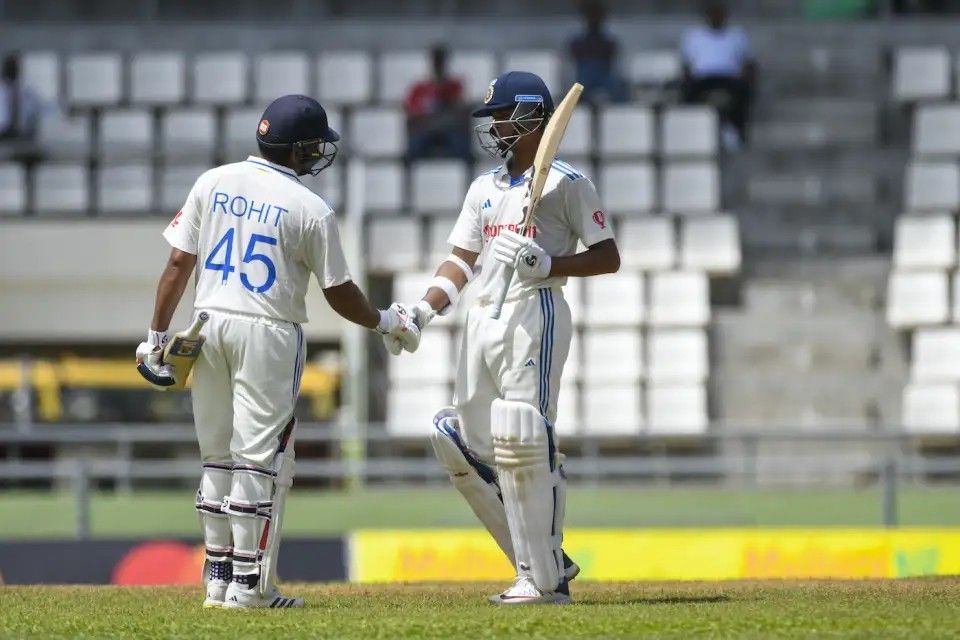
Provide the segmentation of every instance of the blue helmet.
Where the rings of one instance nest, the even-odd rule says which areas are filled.
[[[473,111],[473,117],[490,117],[497,111],[510,110],[511,114],[508,118],[480,124],[474,127],[482,148],[493,155],[506,156],[523,136],[533,133],[547,121],[554,110],[553,99],[544,81],[538,76],[532,73],[520,71],[509,71],[500,75],[490,83],[483,106]]]
[[[339,134],[329,126],[326,112],[316,100],[307,96],[294,94],[282,96],[268,105],[262,116],[257,129],[257,141],[259,145],[273,149],[283,150],[288,149],[293,150],[300,163],[300,176],[309,173],[315,175],[330,165],[336,156],[338,149],[336,142],[340,140]],[[320,161],[325,161],[320,167],[314,168]]]

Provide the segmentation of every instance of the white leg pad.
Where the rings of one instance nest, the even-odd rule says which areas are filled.
[[[236,465],[233,471],[230,495],[225,498],[223,510],[229,516],[234,545],[234,579],[240,574],[246,575],[257,574],[261,560],[260,542],[264,527],[271,517],[273,504],[274,471],[250,465]]]
[[[460,434],[458,413],[451,406],[440,411],[434,419],[435,428],[431,435],[431,442],[436,456],[447,472],[453,485],[464,497],[475,514],[483,524],[512,564],[515,566],[514,552],[506,513],[495,470],[477,458],[464,444]]]
[[[492,435],[498,475],[515,555],[518,573],[531,577],[539,590],[553,592],[558,588],[563,572],[560,545],[561,536],[557,528],[557,487],[560,477],[551,427],[537,409],[526,403],[496,399],[491,406]]]
[[[206,553],[203,569],[203,578],[205,582],[211,580],[210,563],[231,562],[233,550],[231,526],[227,515],[223,510],[223,501],[230,491],[232,479],[232,462],[203,462],[203,469],[195,503],[203,535]],[[218,569],[213,577],[223,578]]]

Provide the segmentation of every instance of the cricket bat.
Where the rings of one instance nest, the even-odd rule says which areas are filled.
[[[209,319],[209,314],[201,311],[187,329],[176,333],[163,350],[162,359],[163,365],[169,365],[172,372],[172,379],[165,375],[159,376],[142,362],[138,364],[138,370],[143,377],[154,385],[165,388],[184,389],[190,373],[205,340],[200,334],[201,329]]]
[[[522,226],[523,233],[532,225],[537,207],[541,198],[549,172],[563,138],[568,123],[584,89],[583,84],[575,83],[557,107],[546,126],[534,158],[532,179],[529,187],[527,207]],[[491,308],[490,317],[494,319],[499,318],[514,275],[514,269],[509,267],[504,270],[501,289]]]

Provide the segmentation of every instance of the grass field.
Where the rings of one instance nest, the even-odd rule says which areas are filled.
[[[572,488],[568,499],[567,524],[574,527],[745,526],[871,526],[881,524],[881,502],[878,490],[775,490]],[[453,488],[394,489],[348,493],[293,489],[284,531],[287,535],[337,534],[357,528],[391,528],[474,527],[477,523],[472,513]],[[188,490],[92,495],[91,530],[93,537],[179,535],[196,536],[198,529],[192,493]],[[65,538],[73,536],[75,513],[73,497],[67,493],[0,491],[0,538]],[[899,495],[900,525],[960,525],[960,502],[957,488],[903,489]]]
[[[0,588],[0,638],[279,638],[290,640],[305,638],[468,638],[472,640],[503,638],[836,638],[956,638],[960,633],[957,603],[960,598],[960,579],[842,582],[772,582],[606,584],[574,583],[574,606],[500,609],[486,603],[484,596],[502,585],[493,584],[356,586],[338,585],[288,585],[286,591],[307,597],[309,607],[302,610],[231,611],[201,609],[199,588],[33,587]]]

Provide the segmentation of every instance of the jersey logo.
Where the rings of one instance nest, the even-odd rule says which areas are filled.
[[[265,136],[268,132],[270,127],[270,122],[266,119],[262,119],[258,127],[258,131],[261,136]]]
[[[488,197],[481,206],[481,210],[487,209],[492,207],[492,203],[490,199]]]
[[[535,366],[535,362],[533,358],[529,358],[526,362],[524,366],[526,367],[530,367]]]
[[[592,218],[595,223],[600,226],[601,229],[605,229],[606,225],[605,217],[602,211],[598,210],[592,214]]]
[[[182,216],[182,210],[180,210],[175,216],[171,222],[169,227],[175,227],[178,225],[180,217]]]

